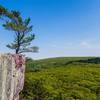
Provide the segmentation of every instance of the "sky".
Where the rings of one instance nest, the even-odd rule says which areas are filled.
[[[31,23],[34,27],[33,28],[33,33],[35,33],[36,37],[36,39],[31,43],[35,46],[38,46],[39,48],[39,52],[37,53],[26,53],[26,55],[33,58],[34,59],[38,59],[54,57],[61,57],[66,56],[64,57],[73,56],[100,56],[100,0],[0,0],[0,5],[2,5],[10,10],[17,10],[21,12],[23,18],[26,19],[24,18],[30,17],[31,19]],[[7,44],[12,42],[15,34],[7,30],[4,30],[4,28],[0,26],[0,46],[1,44],[0,51],[2,53],[13,52],[6,47],[6,43]]]

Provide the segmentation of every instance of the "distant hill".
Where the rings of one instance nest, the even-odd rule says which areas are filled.
[[[27,66],[26,67],[26,71],[37,71],[41,69],[49,68],[54,67],[62,67],[63,65],[63,67],[68,65],[71,64],[79,64],[77,65],[85,63],[83,64],[85,64],[89,63],[87,64],[100,64],[100,57],[57,57],[55,58],[50,58],[38,60],[34,60],[32,61],[33,60],[28,60],[26,64]]]

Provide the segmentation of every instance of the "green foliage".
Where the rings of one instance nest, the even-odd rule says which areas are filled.
[[[90,59],[90,58],[55,58],[54,60],[50,59],[35,61],[30,60],[32,61],[27,62],[26,72],[25,79],[25,85],[23,90],[20,95],[20,100],[99,100],[100,98],[100,64],[86,63],[81,62],[75,63],[75,61]],[[58,60],[61,64],[58,66],[57,64],[56,68],[54,63],[53,63],[51,68],[50,62],[54,62],[58,63]],[[70,61],[74,61],[74,63],[71,63],[67,65],[66,64],[63,66],[59,66],[62,64],[63,65],[64,62],[68,62]],[[33,63],[35,67],[36,66],[40,66],[42,67],[38,69],[40,70],[34,71]],[[29,62],[30,64],[30,66],[28,71]],[[30,67],[32,67],[33,69],[31,70]],[[43,63],[44,61],[44,65],[43,67]],[[96,58],[91,58],[93,59],[95,59]],[[46,64],[49,63],[48,65]]]
[[[34,26],[30,25],[31,20],[30,18],[26,18],[25,20],[23,19],[20,12],[18,11],[13,11],[15,10],[10,11],[7,9],[1,6],[0,7],[0,16],[2,20],[3,18],[4,22],[3,27],[7,30],[13,31],[15,34],[14,38],[15,37],[13,42],[7,45],[8,48],[15,50],[16,55],[17,54],[19,53],[30,52],[36,52],[38,51],[38,47],[34,46],[31,46],[30,48],[31,43],[35,38],[35,36],[32,32],[31,34],[33,27]]]
[[[5,27],[5,29],[10,30],[15,32],[15,41],[14,39],[13,43],[7,45],[8,48],[13,49],[17,52],[16,53],[30,52],[34,52],[34,48],[35,50],[38,48],[34,47],[35,48],[31,47],[29,49],[28,45],[29,46],[32,40],[34,40],[35,35],[34,34],[30,34],[30,35],[28,34],[32,31],[32,27],[34,26],[29,25],[31,20],[29,19],[31,18],[28,18],[24,20],[23,19],[20,14],[20,13],[16,11],[13,11],[9,12],[11,16],[9,17],[9,21],[8,19],[4,25],[3,23],[3,27]]]
[[[56,58],[51,58],[39,60],[35,60],[30,62],[29,60],[26,64],[27,71],[31,68],[32,69],[38,69],[39,70],[51,68],[54,67],[52,68],[57,67],[66,67],[68,65],[78,65],[82,66],[86,65],[87,66],[93,64],[100,64],[100,58],[90,57],[60,57]],[[31,70],[33,71],[35,70]]]
[[[5,16],[7,13],[7,9],[0,5],[0,17]]]

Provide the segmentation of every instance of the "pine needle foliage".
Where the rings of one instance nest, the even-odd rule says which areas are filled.
[[[30,47],[31,43],[35,38],[35,34],[33,33],[31,33],[33,28],[33,27],[34,26],[30,25],[31,19],[29,18],[23,19],[20,12],[18,11],[14,11],[16,10],[9,11],[5,8],[1,6],[0,7],[0,16],[2,19],[5,18],[3,26],[5,29],[11,31],[15,33],[14,41],[6,46],[9,48],[15,50],[15,52],[16,54],[28,52],[36,52],[38,51],[38,47],[34,46]]]

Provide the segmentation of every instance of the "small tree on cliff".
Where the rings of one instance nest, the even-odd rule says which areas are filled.
[[[20,12],[16,11],[9,11],[3,7],[1,5],[0,10],[0,14],[1,16],[5,16],[6,18],[6,20],[4,20],[5,22],[3,25],[4,28],[8,30],[13,31],[15,33],[15,37],[13,42],[12,43],[7,45],[8,48],[15,50],[16,55],[17,54],[27,52],[36,52],[38,51],[38,47],[34,46],[30,47],[31,42],[35,39],[35,35],[31,33],[32,31],[33,26],[31,25],[30,24],[31,19],[29,18],[28,18],[24,20],[21,16]]]

